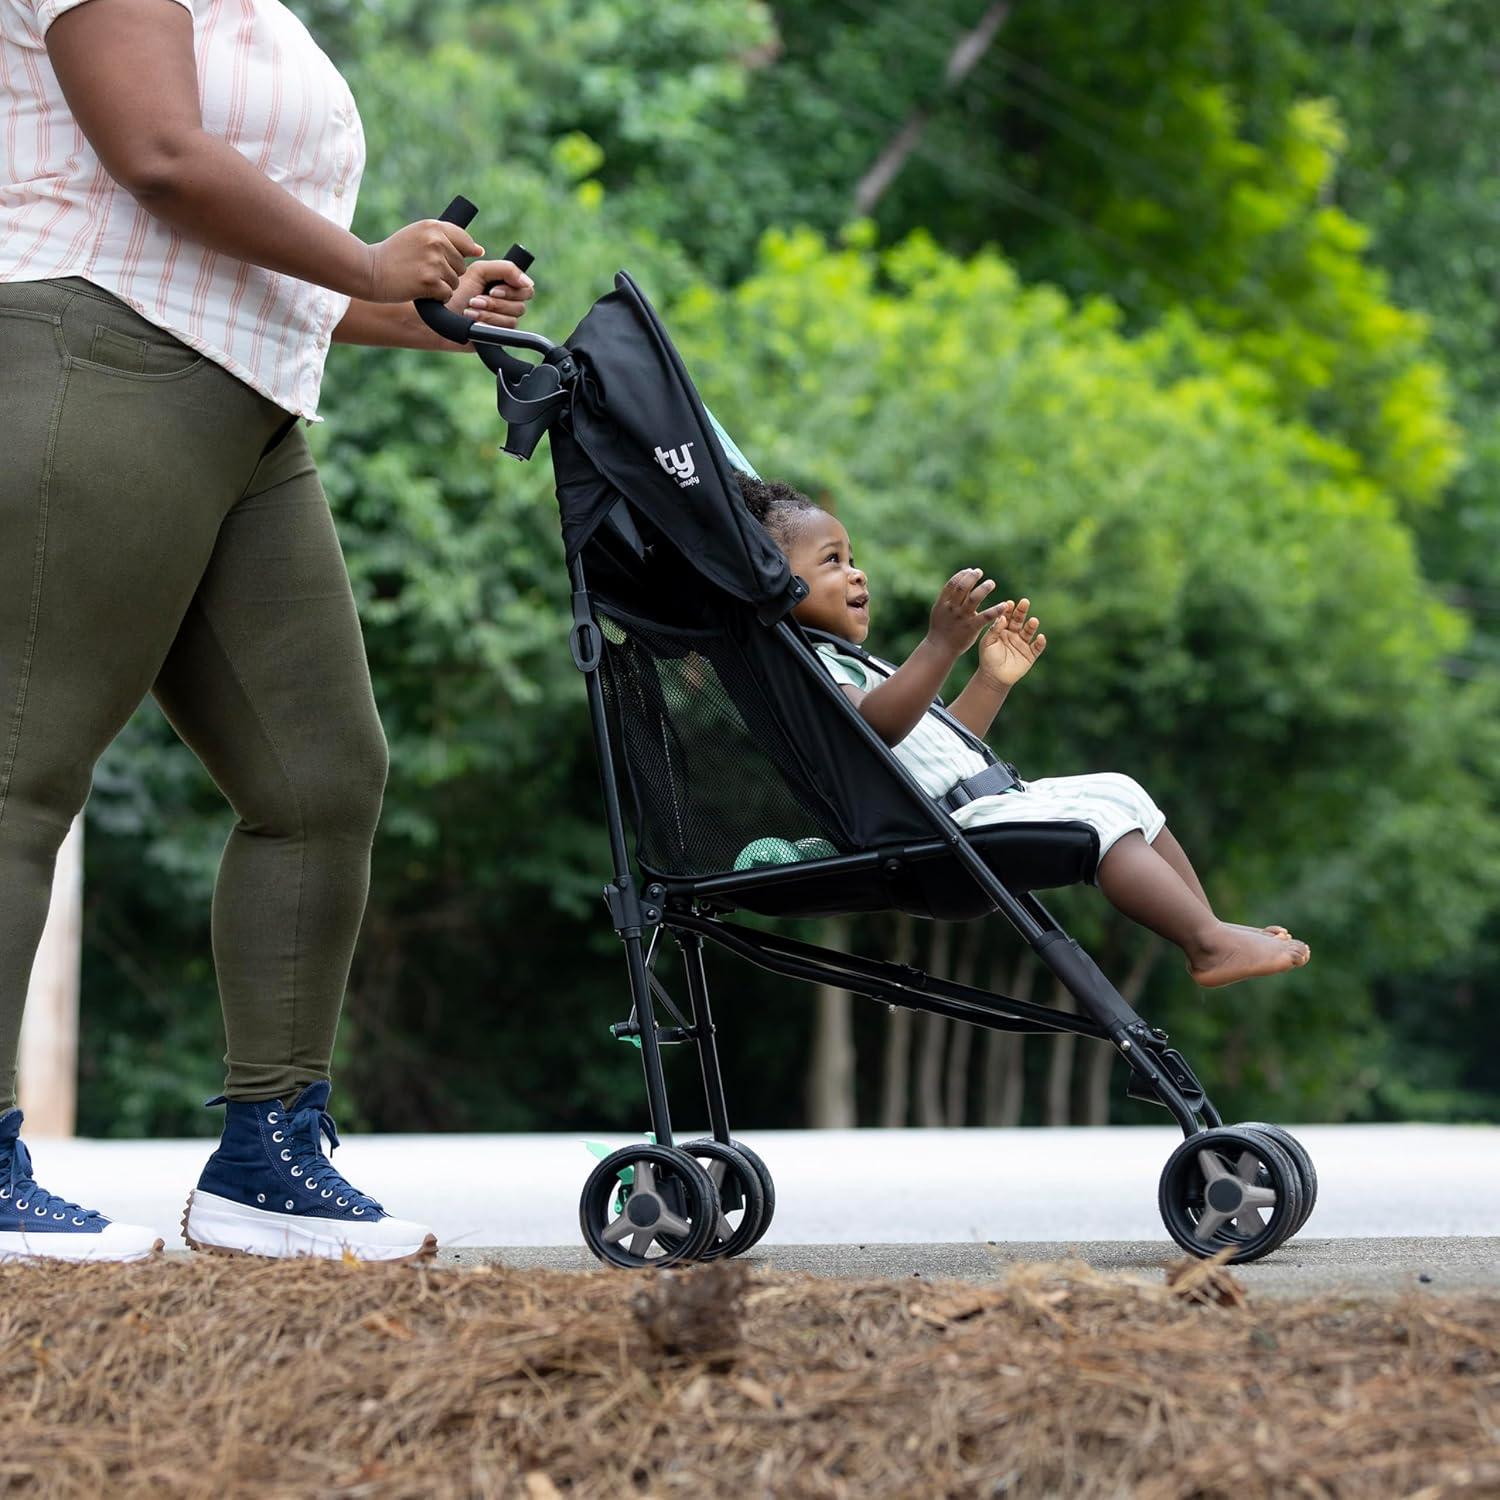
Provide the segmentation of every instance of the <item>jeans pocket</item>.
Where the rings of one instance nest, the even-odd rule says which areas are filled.
[[[148,345],[145,339],[131,337],[100,323],[95,327],[89,358],[90,362],[123,372],[137,374],[145,372]]]
[[[205,363],[204,357],[163,329],[157,328],[125,308],[117,318],[112,312],[100,319],[97,299],[77,297],[61,315],[60,339],[74,369],[130,381],[169,380],[188,374]]]

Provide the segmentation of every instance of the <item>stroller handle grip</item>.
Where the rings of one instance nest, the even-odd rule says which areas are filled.
[[[417,299],[413,305],[423,321],[433,332],[458,344],[490,343],[506,347],[528,349],[545,355],[556,346],[542,335],[519,329],[504,329],[475,322],[451,311],[438,299]],[[466,228],[479,211],[471,201],[459,194],[437,218]],[[517,242],[512,245],[503,258],[525,271],[533,264],[534,256]],[[487,292],[502,283],[495,282],[486,288]]]

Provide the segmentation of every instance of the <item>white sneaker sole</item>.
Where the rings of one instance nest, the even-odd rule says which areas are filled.
[[[27,1233],[22,1231],[0,1232],[0,1263],[23,1261],[108,1262],[132,1262],[146,1259],[163,1250],[163,1240],[147,1229],[111,1223],[98,1233]]]
[[[182,1237],[192,1249],[211,1253],[279,1258],[307,1256],[342,1260],[346,1254],[363,1261],[412,1262],[436,1256],[436,1236],[422,1226],[390,1218],[363,1223],[344,1219],[323,1219],[256,1209],[195,1188],[189,1195],[182,1222]]]

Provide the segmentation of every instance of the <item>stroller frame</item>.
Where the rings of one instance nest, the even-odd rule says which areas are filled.
[[[1008,886],[949,815],[927,794],[818,662],[806,633],[783,610],[760,618],[797,663],[807,685],[883,763],[934,836],[929,840],[889,839],[853,853],[754,871],[687,876],[632,871],[601,669],[606,650],[579,543],[567,549],[572,601],[570,652],[585,682],[613,867],[603,894],[625,954],[633,1011],[612,1033],[640,1047],[653,1143],[620,1149],[601,1159],[583,1188],[579,1221],[590,1250],[616,1265],[637,1266],[737,1254],[753,1246],[769,1224],[775,1195],[770,1175],[755,1153],[732,1139],[703,955],[704,938],[771,972],[812,983],[831,984],[885,1003],[1013,1034],[1076,1034],[1110,1042],[1129,1067],[1128,1094],[1167,1107],[1185,1136],[1162,1171],[1157,1202],[1171,1237],[1190,1254],[1246,1261],[1268,1254],[1302,1228],[1316,1201],[1317,1177],[1304,1147],[1278,1126],[1254,1122],[1227,1128],[1187,1062],[1159,1028],[1146,1023],[1036,897],[1032,888],[1077,881],[1042,877]],[[724,920],[750,892],[798,893],[798,882],[830,876],[896,876],[908,865],[953,859],[981,893],[988,907],[964,918],[1001,913],[1081,1008],[1073,1014],[934,975],[908,964],[864,958]],[[506,453],[529,459],[540,437],[566,416],[581,374],[572,349],[531,332],[472,323],[431,300],[415,306],[432,331],[471,347],[496,377],[498,410],[507,423]],[[696,1049],[713,1138],[680,1148],[674,1143],[661,1047],[689,1041]],[[684,1016],[654,970],[656,946],[664,927],[681,953],[689,998]],[[695,413],[704,411],[653,312],[638,301]],[[477,209],[457,197],[439,218],[467,226]],[[517,244],[506,255],[524,270],[532,256]],[[541,355],[536,365],[515,358],[512,347]],[[760,909],[798,914],[772,897]],[[737,1228],[724,1215],[738,1207],[747,1212]],[[666,469],[673,456],[657,447],[655,461]],[[677,1024],[661,1024],[658,1002]]]

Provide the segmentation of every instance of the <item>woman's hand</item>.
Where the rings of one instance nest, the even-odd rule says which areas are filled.
[[[450,311],[493,326],[513,329],[526,312],[526,303],[534,296],[534,283],[530,277],[508,260],[477,260],[466,268],[447,306]],[[493,282],[503,283],[487,294],[486,287]]]
[[[997,587],[992,579],[983,579],[982,569],[970,568],[955,574],[943,588],[931,612],[928,639],[949,652],[954,660],[971,646],[983,631],[1000,616],[1003,605],[981,610],[976,606]]]
[[[1046,647],[1046,636],[1040,633],[1040,621],[1035,617],[1028,618],[1030,600],[1024,598],[1015,602],[1007,601],[984,614],[996,614],[995,622],[980,641],[980,670],[987,682],[996,688],[1007,690],[1029,671]]]
[[[363,300],[378,303],[396,303],[426,299],[449,300],[465,274],[465,257],[483,255],[483,249],[459,226],[431,218],[410,224],[377,245],[368,247],[369,292]]]

